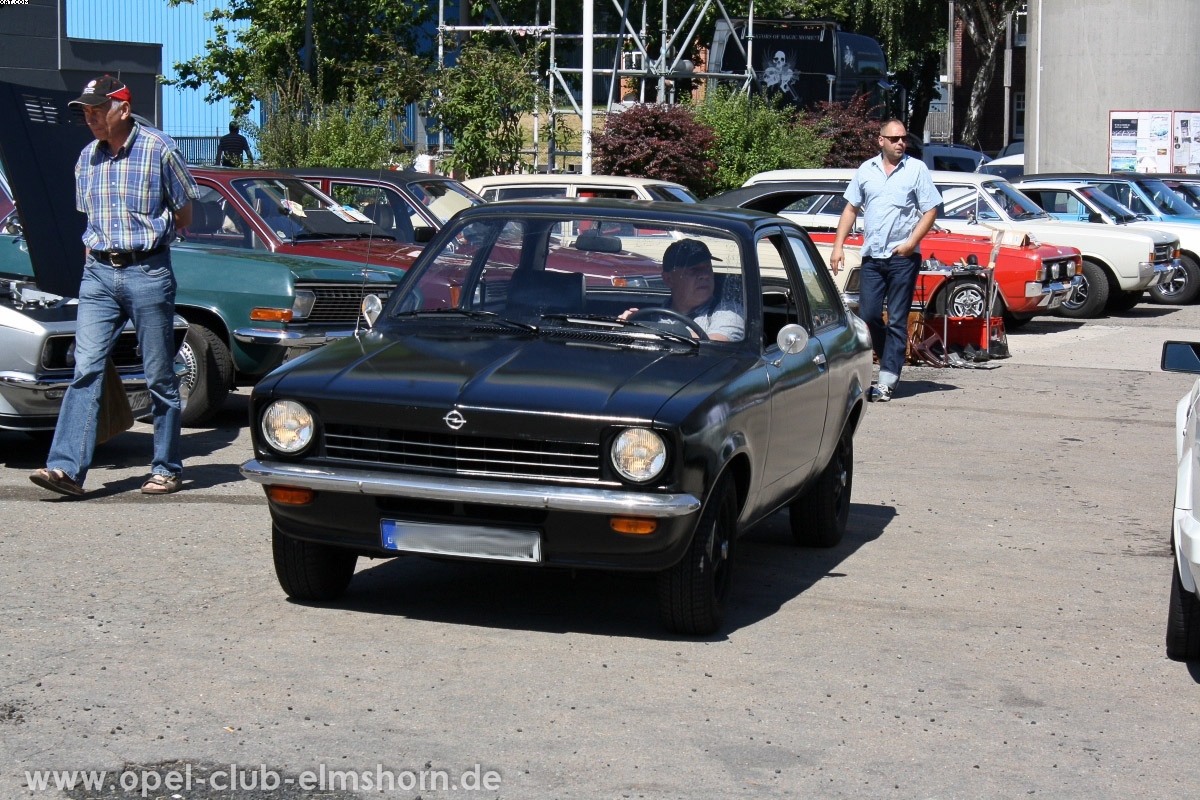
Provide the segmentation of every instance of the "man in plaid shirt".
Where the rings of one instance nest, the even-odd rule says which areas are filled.
[[[174,372],[174,304],[176,288],[169,247],[177,229],[191,222],[191,202],[200,192],[173,140],[164,133],[138,124],[132,117],[130,91],[121,81],[107,75],[90,81],[79,98],[69,104],[83,107],[84,117],[96,140],[84,148],[76,164],[76,206],[88,216],[83,238],[87,253],[79,294],[74,375],[63,401],[46,467],[30,474],[33,483],[64,495],[80,496],[95,445],[98,413],[106,358],[128,319],[135,327],[153,407],[154,446],[151,473],[140,490],[148,494],[169,494],[180,488],[182,467],[179,451],[181,408],[178,380]]]

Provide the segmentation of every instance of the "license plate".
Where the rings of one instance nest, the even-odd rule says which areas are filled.
[[[384,519],[381,523],[382,547],[399,552],[466,557],[475,559],[532,563],[541,563],[540,533],[536,530],[497,527],[414,522]]]
[[[128,400],[132,411],[135,418],[142,416],[150,412],[151,408],[151,396],[149,391],[134,391],[127,393]]]

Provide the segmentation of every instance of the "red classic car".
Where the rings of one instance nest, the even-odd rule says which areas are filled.
[[[1038,243],[1027,236],[998,231],[994,276],[997,289],[990,315],[1003,315],[1010,328],[1057,308],[1081,281],[1082,260],[1079,249]],[[925,237],[920,248],[925,260],[939,262],[945,269],[928,270],[920,277],[913,306],[930,309],[936,314],[960,317],[981,317],[987,307],[985,274],[967,267],[976,265],[985,268],[992,262],[992,237],[935,231]],[[775,213],[803,224],[805,211],[823,198],[842,194],[844,183],[829,181],[785,181],[744,186],[704,200],[704,204],[734,206]],[[858,251],[863,239],[857,234],[847,238],[847,268],[834,278],[852,306],[856,305],[858,288]],[[836,236],[832,230],[807,228],[812,239],[826,258]]]
[[[193,223],[179,232],[181,239],[196,245],[258,250],[282,254],[336,259],[353,263],[405,270],[420,251],[420,246],[399,242],[360,210],[342,205],[298,177],[269,171],[219,168],[192,168],[192,172],[201,188],[201,197],[193,204]]]

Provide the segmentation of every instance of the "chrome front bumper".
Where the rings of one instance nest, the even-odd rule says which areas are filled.
[[[292,463],[252,459],[241,466],[241,473],[246,479],[262,484],[293,486],[321,491],[446,501],[458,501],[491,505],[608,515],[626,515],[659,518],[675,518],[697,513],[701,502],[691,494],[659,494],[604,488],[535,485],[512,482],[484,481],[453,477],[405,475],[374,470],[316,468]]]
[[[298,349],[312,349],[336,340],[353,336],[355,332],[353,328],[315,333],[296,331],[249,328],[240,328],[233,331],[233,338],[241,343],[284,347]]]
[[[1181,268],[1180,260],[1173,259],[1168,262],[1142,262],[1138,263],[1139,285],[1130,290],[1137,291],[1169,282],[1174,276],[1175,270]]]

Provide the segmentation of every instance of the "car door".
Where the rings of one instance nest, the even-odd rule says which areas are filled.
[[[782,498],[811,475],[821,446],[828,413],[829,379],[823,344],[819,335],[812,335],[812,315],[802,281],[782,230],[770,229],[760,235],[755,243],[763,290],[763,356],[771,389],[771,428],[764,469],[763,491],[775,499]],[[803,350],[790,354],[782,354],[775,340],[778,329],[789,323],[799,324],[809,330],[810,338]]]

